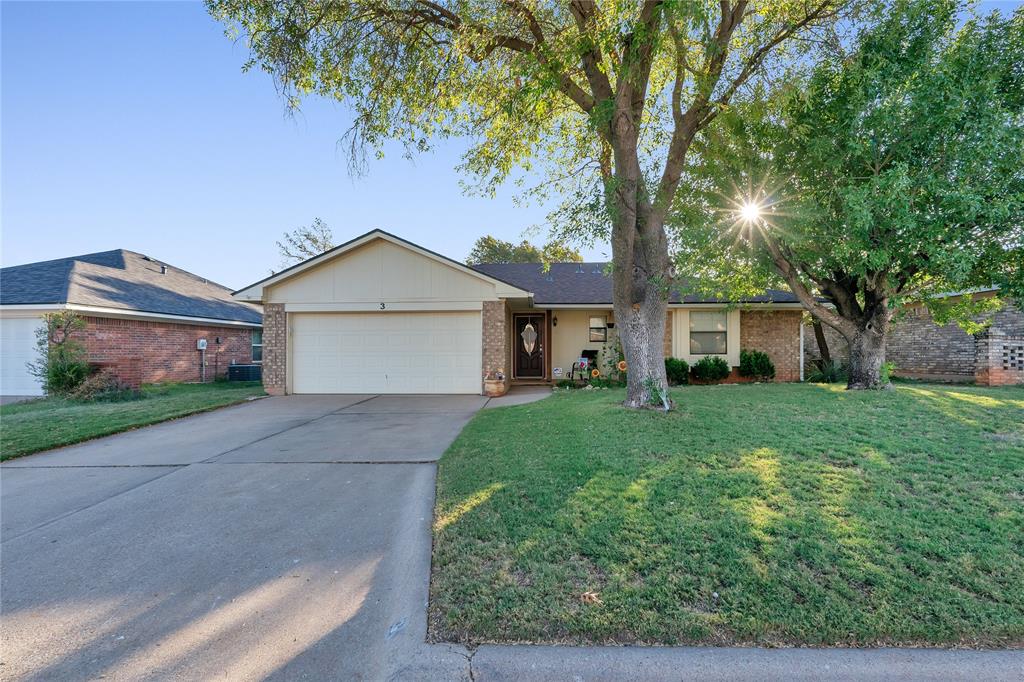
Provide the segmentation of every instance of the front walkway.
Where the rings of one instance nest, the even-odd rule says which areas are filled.
[[[1024,653],[927,650],[798,650],[611,647],[607,648],[425,645],[435,461],[477,409],[540,399],[551,392],[519,390],[494,401],[474,396],[295,396],[271,398],[12,461],[0,467],[2,531],[2,621],[0,627],[4,679],[260,678],[457,680],[756,679],[1021,679],[1024,675]]]

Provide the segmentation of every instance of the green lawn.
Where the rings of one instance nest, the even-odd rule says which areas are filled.
[[[671,414],[621,409],[622,391],[562,392],[535,404],[481,411],[442,457],[438,476],[430,617],[433,641],[510,642],[810,645],[913,645],[1024,646],[1024,390],[906,384],[885,392],[847,392],[836,386],[778,384],[681,388],[672,392],[679,409]],[[597,592],[600,604],[580,598],[586,592]]]
[[[259,383],[242,382],[218,383],[207,384],[175,384],[144,386],[141,399],[115,402],[78,402],[55,398],[49,398],[0,406],[0,461],[60,446],[66,445],[244,401],[250,397],[264,394]]]

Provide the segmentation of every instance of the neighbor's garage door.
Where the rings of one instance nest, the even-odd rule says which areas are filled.
[[[292,392],[297,393],[481,393],[481,317],[479,312],[421,313],[383,313],[303,313],[291,315],[292,343]]]
[[[26,364],[36,360],[36,342],[35,331],[41,324],[40,318],[2,318],[0,322],[0,395],[18,395],[33,396],[42,394],[42,389],[36,378],[29,373]]]

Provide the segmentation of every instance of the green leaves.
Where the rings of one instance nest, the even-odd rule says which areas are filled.
[[[467,260],[470,264],[493,263],[541,263],[564,262],[581,262],[582,258],[579,253],[560,240],[553,240],[539,248],[525,240],[519,244],[503,241],[492,236],[487,235],[477,239]]]
[[[778,271],[765,256],[764,238],[775,239],[809,288],[826,279],[856,282],[855,292],[890,299],[893,305],[943,292],[1002,283],[1019,291],[1024,230],[1024,93],[1024,12],[983,17],[970,14],[965,3],[948,0],[897,0],[875,21],[862,28],[848,57],[823,56],[809,77],[763,98],[737,103],[729,123],[700,143],[699,162],[689,172],[695,183],[681,192],[674,221],[684,271],[697,260],[706,268],[711,248],[723,252],[714,262],[727,282],[743,282],[753,277],[770,284]],[[752,187],[765,188],[777,210],[766,222],[762,236],[733,224],[728,201]],[[681,208],[688,201],[704,209]]]

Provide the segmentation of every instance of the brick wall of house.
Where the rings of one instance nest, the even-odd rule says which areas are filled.
[[[800,381],[799,362],[799,330],[803,311],[795,310],[782,310],[780,311],[741,311],[740,324],[740,349],[759,350],[768,354],[776,368],[776,381]]]
[[[506,375],[506,383],[511,375],[511,369],[508,365],[511,339],[511,328],[509,311],[504,300],[497,301],[484,301],[482,311],[482,337],[483,371],[485,376],[500,370]]]
[[[228,366],[233,363],[242,364],[251,362],[251,328],[205,326],[137,320],[94,317],[85,317],[86,325],[83,336],[90,363],[109,367],[125,382],[135,386],[145,383],[168,382],[199,382],[203,375],[197,343],[199,339],[206,338],[209,345],[205,354],[206,368],[205,379],[212,382],[216,377],[226,375]]]
[[[263,313],[263,348],[262,375],[264,388],[269,395],[282,395],[286,392],[287,382],[287,315],[284,308],[284,304],[274,303],[265,303]]]
[[[953,381],[973,381],[982,369],[978,366],[979,352],[975,338],[967,334],[955,323],[940,325],[934,323],[928,310],[922,306],[914,306],[906,311],[893,322],[887,342],[887,359],[896,365],[896,374],[909,377]],[[985,317],[992,320],[988,333],[998,336],[1024,336],[1024,312],[1011,301],[1006,301],[1001,309]],[[845,339],[825,324],[823,328],[832,357],[844,361],[848,360],[849,352]],[[805,338],[805,347],[808,360],[820,357],[820,352],[812,330],[808,329]]]

